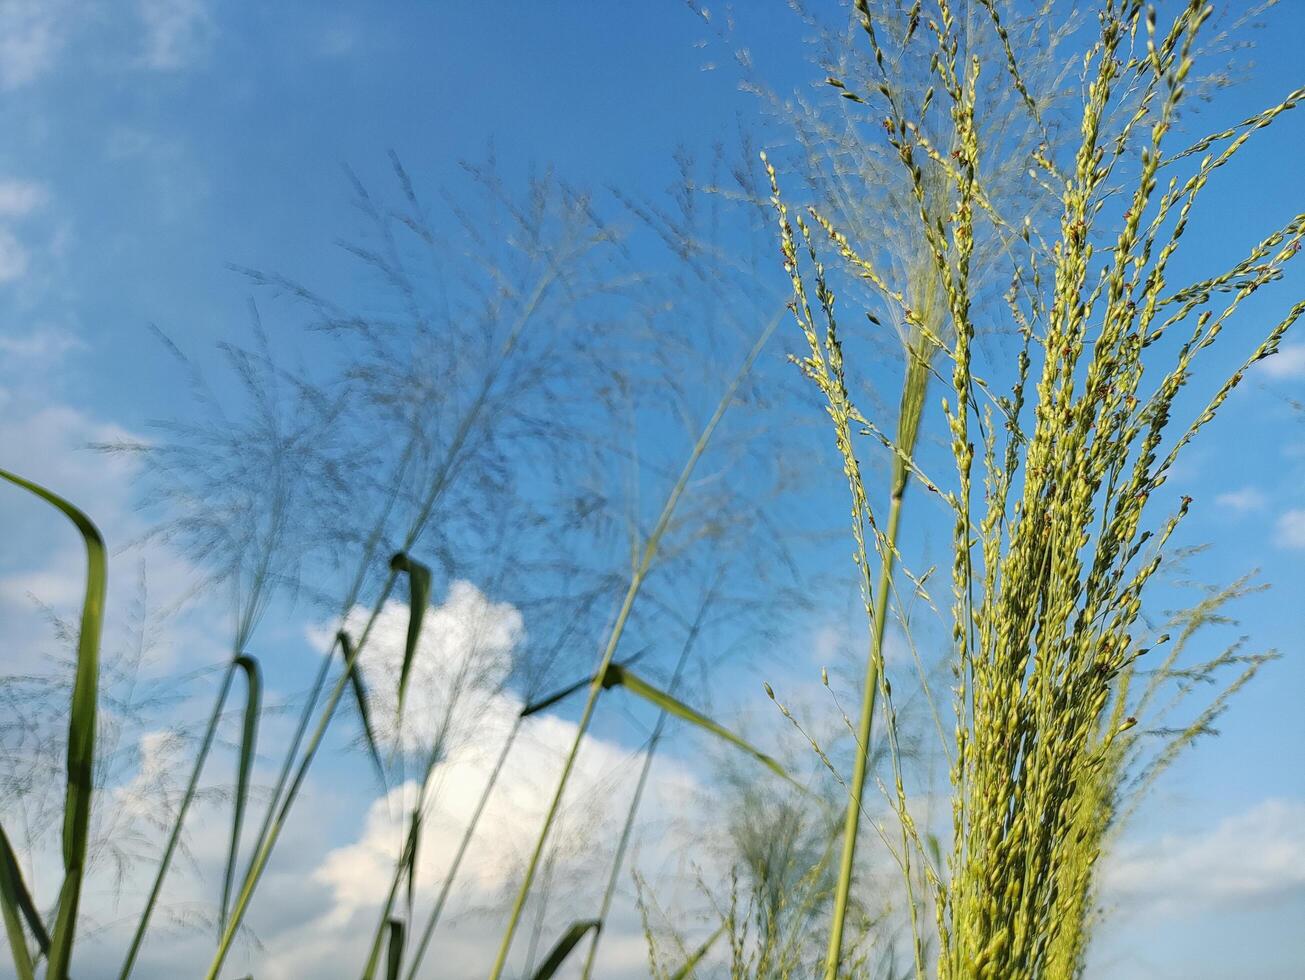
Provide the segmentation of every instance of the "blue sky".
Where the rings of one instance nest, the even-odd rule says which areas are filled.
[[[129,465],[86,453],[84,443],[149,431],[150,421],[194,412],[188,384],[146,325],[155,324],[219,379],[218,341],[245,333],[250,286],[229,265],[274,271],[366,306],[370,287],[336,243],[359,227],[343,167],[372,187],[391,180],[386,151],[396,151],[422,188],[461,187],[460,161],[482,159],[491,143],[506,183],[522,183],[534,167],[550,166],[567,182],[660,200],[676,179],[672,155],[679,146],[704,159],[745,131],[782,148],[721,42],[725,7],[708,22],[680,4],[394,4],[372,10],[346,3],[236,5],[207,0],[0,0],[0,381],[0,465],[103,502],[97,518],[119,544],[143,531]],[[1257,569],[1271,590],[1244,599],[1209,649],[1245,633],[1252,649],[1283,653],[1219,720],[1222,735],[1177,765],[1128,835],[1113,873],[1121,912],[1103,931],[1092,977],[1290,977],[1305,960],[1298,924],[1305,912],[1305,784],[1302,780],[1305,607],[1305,415],[1287,399],[1305,400],[1305,340],[1297,338],[1251,375],[1166,489],[1196,498],[1180,544],[1211,546],[1191,563],[1190,578],[1216,584]],[[341,896],[373,872],[371,847],[387,833],[373,800],[330,788],[366,776],[356,759],[334,750],[317,771],[304,832],[288,845],[278,900],[292,899],[295,872],[319,885],[301,917],[280,924],[269,910],[267,976],[289,976],[274,947],[321,942],[332,924],[367,915]],[[1298,211],[1305,118],[1289,114],[1224,172],[1189,234],[1181,269],[1196,274],[1227,261]],[[803,575],[832,574],[837,584],[759,664],[745,659],[726,667],[721,710],[746,716],[753,731],[774,724],[758,691],[763,678],[796,691],[811,689],[823,656],[857,641],[846,543],[837,538],[805,543],[797,552]],[[67,609],[77,569],[75,542],[38,508],[5,493],[0,509],[7,546],[0,558],[0,612],[6,631],[39,646],[40,627],[27,594]],[[1186,124],[1194,137],[1245,117],[1300,84],[1298,38],[1305,33],[1305,10],[1284,3],[1236,56],[1254,69]],[[732,12],[757,72],[775,91],[810,93],[822,74],[809,61],[803,25],[781,2],[756,2]],[[286,651],[267,667],[274,687],[288,691],[311,654],[305,610],[277,607],[263,625],[264,643]],[[226,610],[212,602],[196,607],[161,640],[174,669],[220,661],[224,650],[202,627],[221,623]],[[839,471],[822,439],[800,442],[826,469],[799,501],[801,520],[836,529],[844,513]],[[637,744],[616,715],[599,720],[590,775],[596,783],[630,771]],[[669,811],[704,773],[695,741],[671,749],[659,797]],[[181,557],[157,547],[146,552],[153,578],[171,587],[194,572]],[[1237,328],[1245,338],[1288,306],[1289,282],[1255,305]],[[637,922],[614,942],[612,975],[640,975]],[[273,335],[294,338],[295,312],[278,306],[266,314]],[[924,562],[935,560],[948,532],[936,529],[914,542]],[[654,426],[647,453],[676,455],[679,445]],[[738,357],[727,344],[710,372],[724,378]],[[539,730],[541,760],[566,731]],[[1236,878],[1239,858],[1261,870],[1251,883]],[[167,948],[145,965],[164,976],[170,964]],[[158,941],[182,956],[185,934]],[[786,371],[776,347],[766,370]],[[117,559],[128,583],[133,556]]]

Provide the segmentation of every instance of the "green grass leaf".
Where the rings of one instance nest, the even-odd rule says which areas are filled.
[[[338,637],[345,664],[349,666],[349,678],[370,756],[377,771],[378,776],[384,785],[385,772],[370,716],[368,695],[359,664],[355,663],[352,641],[346,632],[340,631]]]
[[[34,969],[21,920],[26,919],[43,953],[48,955],[50,940],[23,879],[19,864],[4,830],[0,826],[0,904],[14,961],[16,974],[22,980],[34,977]]]
[[[780,777],[801,788],[777,761],[713,720],[638,677],[627,669],[614,664],[606,672],[603,682],[605,688],[620,686],[669,713],[698,726],[748,753]]]
[[[402,920],[392,917],[388,922],[387,969],[386,974],[387,980],[399,980],[402,963],[403,949],[405,938],[405,927]]]
[[[87,556],[86,586],[80,625],[75,676],[71,700],[67,754],[67,775],[62,842],[65,877],[60,892],[56,921],[50,944],[48,976],[52,980],[65,980],[70,962],[86,859],[93,786],[100,643],[107,581],[107,556],[103,538],[93,522],[75,506],[47,489],[0,468],[0,477],[40,497],[69,517],[82,536]]]
[[[592,683],[592,677],[585,677],[545,697],[524,706],[519,713],[519,717],[524,718],[545,710],[553,706]]]
[[[677,971],[669,976],[668,980],[686,980],[699,963],[706,955],[714,944],[724,932],[727,924],[723,923],[707,940],[700,945]]]
[[[549,708],[592,683],[593,677],[589,676],[581,679],[559,690],[552,694],[530,703],[523,707],[519,713],[519,718],[524,718]],[[644,650],[619,663],[620,667],[628,667],[642,657],[648,650]]]
[[[407,573],[409,580],[409,618],[407,634],[397,693],[396,721],[401,721],[412,665],[414,661],[423,618],[429,601],[431,589],[431,574],[428,567],[412,559],[404,553],[398,553],[391,558],[390,566],[392,570]]]
[[[574,948],[590,930],[601,930],[602,924],[600,920],[582,920],[572,924],[565,934],[561,937],[537,971],[533,975],[532,980],[550,980]]]
[[[261,715],[261,672],[257,659],[243,654],[235,658],[234,665],[245,673],[247,691],[237,772],[237,785],[233,811],[231,839],[220,908],[219,933],[224,929],[229,910],[244,814],[248,798],[249,785],[255,753],[259,720]]]

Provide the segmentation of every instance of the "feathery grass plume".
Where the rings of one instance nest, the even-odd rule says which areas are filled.
[[[92,812],[87,862],[90,875],[110,877],[117,894],[131,868],[157,858],[160,827],[153,820],[171,813],[176,771],[152,749],[183,744],[192,734],[185,725],[168,720],[193,677],[157,679],[151,675],[159,636],[167,617],[153,608],[143,568],[123,622],[108,622],[101,652],[98,726],[94,780],[98,803]],[[0,819],[30,876],[33,857],[50,848],[60,822],[64,800],[59,781],[66,757],[67,709],[76,663],[77,625],[40,603],[37,608],[48,624],[52,647],[37,654],[47,668],[0,674]],[[106,799],[104,789],[132,784],[134,792]],[[150,765],[151,780],[139,779],[145,754],[155,755]]]
[[[1140,2],[1107,0],[1099,11],[1099,34],[1082,59],[1085,82],[1079,144],[1066,161],[1040,146],[1029,161],[1034,173],[1056,188],[1062,204],[1059,230],[1046,245],[1039,228],[1012,225],[987,194],[984,134],[978,124],[987,74],[1000,71],[1017,91],[1024,85],[1019,53],[1012,47],[994,66],[963,46],[954,5],[941,0],[918,34],[902,41],[926,46],[935,83],[951,118],[949,157],[937,156],[951,186],[944,221],[929,213],[930,190],[920,161],[936,157],[914,120],[894,112],[884,126],[921,206],[915,227],[927,246],[941,284],[952,338],[936,343],[951,365],[951,391],[942,404],[957,475],[946,491],[901,453],[894,455],[955,512],[953,637],[958,674],[950,880],[929,869],[937,902],[941,977],[1047,977],[1077,955],[1060,935],[1076,926],[1101,841],[1080,830],[1103,799],[1098,773],[1115,740],[1133,727],[1133,717],[1111,718],[1110,705],[1126,668],[1142,653],[1135,642],[1143,594],[1192,498],[1184,496],[1153,531],[1143,512],[1186,445],[1215,415],[1250,365],[1273,354],[1305,304],[1293,304],[1176,436],[1169,428],[1178,396],[1194,378],[1193,365],[1248,296],[1281,277],[1302,236],[1302,215],[1270,234],[1230,271],[1174,291],[1165,280],[1197,198],[1222,166],[1258,131],[1301,101],[1302,92],[1189,150],[1170,149],[1174,117],[1185,97],[1199,31],[1213,9],[1206,0],[1190,0],[1163,30]],[[812,352],[801,364],[825,394],[853,491],[857,495],[852,427],[892,445],[849,401],[833,297],[804,222],[797,222],[807,260],[776,192],[786,264],[794,286],[794,309]],[[1011,312],[1024,338],[1011,396],[996,396],[976,371],[976,244],[985,225],[1004,238],[1012,264]],[[882,66],[892,60],[867,1],[855,4],[873,57]],[[903,842],[927,860],[897,780]],[[800,266],[810,261],[824,332],[817,329]],[[1107,210],[1114,184],[1131,186],[1122,218]],[[862,557],[868,516],[857,501],[853,531]],[[890,742],[895,729],[887,685],[881,690]],[[867,266],[846,253],[832,223],[825,230],[859,273]],[[983,503],[974,501],[976,455],[985,487]],[[984,2],[993,30],[1003,31],[996,4]],[[885,280],[885,292],[905,309],[906,297]],[[1170,342],[1169,331],[1190,329],[1186,343]],[[1090,271],[1098,248],[1107,256],[1098,275]],[[1165,189],[1156,191],[1163,168],[1173,173]],[[998,422],[1008,430],[1004,451],[998,447]],[[838,967],[834,944],[825,974]]]
[[[120,973],[125,978],[131,974],[182,838],[186,817],[200,793],[200,779],[223,720],[226,700],[237,672],[245,673],[246,700],[232,808],[232,838],[216,919],[221,933],[232,898],[261,706],[260,666],[247,652],[260,620],[277,595],[296,596],[303,566],[329,553],[335,542],[326,530],[353,498],[332,432],[341,420],[342,403],[278,364],[257,308],[251,304],[252,350],[228,342],[219,345],[243,398],[234,412],[212,393],[199,369],[159,330],[156,334],[189,375],[202,415],[195,421],[157,424],[167,438],[157,441],[122,441],[95,446],[105,453],[129,455],[140,461],[144,504],[164,510],[163,521],[145,537],[175,546],[204,572],[190,594],[226,589],[232,608],[231,655],[198,747],[189,780],[171,819],[154,878]]]
[[[646,326],[619,387],[610,397],[616,410],[629,419],[630,437],[615,452],[628,463],[627,590],[591,681],[579,728],[583,734],[600,691],[620,678],[633,691],[639,678],[613,668],[617,645],[664,649],[665,627],[657,621],[693,608],[701,597],[685,584],[701,582],[700,570],[724,554],[749,547],[776,560],[740,563],[732,573],[731,591],[746,596],[769,591],[782,595],[792,567],[785,551],[790,535],[778,528],[772,507],[793,484],[793,475],[765,439],[779,424],[772,395],[761,381],[755,362],[778,321],[769,289],[733,292],[732,285],[760,282],[755,265],[725,247],[729,228],[755,226],[758,215],[746,209],[726,210],[724,199],[708,191],[728,176],[725,156],[718,153],[702,168],[684,153],[677,156],[680,173],[671,205],[639,201],[616,192],[617,201],[640,222],[626,242],[632,263],[640,269],[649,255],[664,266],[669,254],[671,271],[665,278],[644,278],[635,297]],[[541,844],[511,913],[495,971],[502,970]],[[721,365],[744,360],[718,401]],[[565,765],[554,805],[561,799],[575,755]],[[687,713],[699,725],[705,720],[693,697]],[[638,686],[638,692],[666,706],[659,692]],[[666,430],[684,432],[684,440],[665,438]],[[773,616],[757,620],[759,634]],[[618,838],[617,863],[624,848]]]
[[[607,921],[640,805],[645,791],[656,751],[663,737],[669,716],[668,710],[664,708],[659,712],[645,751],[642,766],[619,838],[601,901],[598,917],[600,923]],[[683,676],[712,606],[717,599],[723,573],[723,568],[705,591],[693,620],[689,625],[681,651],[675,662],[667,692],[672,697],[676,697]],[[586,979],[592,976],[601,934],[601,929],[595,931],[585,958],[582,975]]]
[[[366,540],[363,559],[344,604],[346,616],[363,589],[379,542],[407,555],[420,543],[436,555],[450,556],[459,531],[455,508],[473,516],[498,501],[510,486],[508,458],[561,465],[563,450],[587,444],[574,429],[560,433],[558,403],[579,366],[592,363],[587,356],[575,356],[575,337],[590,335],[583,325],[605,314],[592,303],[611,289],[602,260],[613,235],[597,221],[585,198],[546,179],[535,180],[525,203],[516,203],[488,169],[474,175],[506,229],[490,240],[461,210],[453,209],[455,224],[470,237],[470,251],[434,225],[398,160],[392,160],[405,202],[399,210],[384,209],[356,182],[359,203],[377,242],[349,249],[403,298],[402,314],[394,319],[349,315],[319,295],[280,278],[251,274],[257,282],[288,292],[311,308],[318,327],[341,338],[347,352],[344,381],[362,387],[357,406],[363,422],[384,424],[399,437],[380,453],[402,484],[391,490],[382,483],[380,518]],[[397,573],[393,568],[373,589],[374,600],[354,643],[353,657],[327,697],[301,755],[298,747],[324,687],[323,673],[310,694],[232,914],[209,973],[217,974],[345,686],[394,587]],[[438,304],[428,304],[409,251],[466,266],[455,292],[442,277],[435,282]],[[414,809],[410,827],[395,868],[411,865],[420,812]],[[577,426],[592,419],[577,411],[570,416]],[[546,418],[554,438],[539,439]]]
[[[598,918],[606,923],[621,880],[626,855],[636,835],[637,821],[655,758],[675,719],[687,720],[717,736],[726,752],[743,752],[754,758],[749,763],[762,779],[792,779],[785,768],[736,735],[711,722],[711,695],[718,686],[716,675],[736,659],[757,660],[758,651],[773,642],[788,616],[805,605],[803,599],[757,567],[765,564],[783,569],[788,559],[783,536],[773,535],[766,513],[779,497],[733,479],[710,495],[726,513],[755,513],[759,519],[717,522],[715,527],[698,529],[691,514],[679,531],[690,533],[689,548],[672,540],[662,558],[664,587],[644,597],[654,610],[651,641],[673,624],[684,630],[684,641],[670,666],[666,682],[654,681],[665,689],[643,693],[658,709],[607,874]],[[656,665],[613,664],[605,686],[621,685],[635,694],[642,682],[629,669],[655,677]],[[581,976],[595,976],[602,931],[592,937]],[[756,475],[756,466],[745,470]]]
[[[661,540],[672,520],[679,500],[686,490],[698,462],[706,450],[714,433],[779,321],[773,321],[762,330],[695,442],[674,485],[670,488],[655,525],[644,540],[635,565],[632,569],[627,591],[607,639],[602,655],[589,686],[589,693],[576,728],[576,736],[567,758],[511,911],[490,976],[495,980],[503,973],[514,934],[540,859],[586,731],[633,606],[656,557]]]
[[[843,921],[851,889],[889,611],[903,505],[938,350],[953,338],[940,275],[927,238],[914,232],[918,220],[937,225],[953,209],[956,192],[947,170],[957,151],[949,134],[950,116],[944,99],[936,99],[929,56],[909,43],[921,25],[921,7],[874,1],[864,5],[879,31],[898,44],[891,61],[864,58],[859,25],[850,25],[851,35],[833,32],[799,4],[794,7],[809,28],[814,29],[827,84],[844,98],[831,110],[802,98],[782,99],[749,72],[746,83],[796,139],[797,150],[780,165],[797,170],[816,206],[811,214],[847,262],[871,327],[869,341],[905,361],[896,418],[886,430],[894,442],[888,461],[887,524],[879,529],[851,441],[839,445],[852,494],[858,544],[863,596],[871,626],[860,710],[854,734],[858,747],[845,819],[834,924],[830,935],[826,977],[838,974]],[[997,90],[983,105],[978,123],[987,137],[987,191],[991,200],[1012,220],[1037,219],[1056,201],[1043,187],[1026,179],[1024,160],[1033,148],[1061,138],[1046,121],[1070,68],[1057,51],[1076,26],[1072,12],[1062,20],[1044,9],[1035,29],[1040,39],[1034,64],[1026,65],[1018,89]],[[996,33],[972,10],[958,29],[965,51],[995,57],[1010,47],[1007,33]],[[870,118],[907,129],[925,150],[911,168],[901,168],[895,149],[867,136]],[[977,240],[971,265],[975,284],[987,295],[1006,246],[1000,230]],[[845,415],[852,399],[841,377],[818,383],[835,415]],[[870,575],[870,549],[878,558],[878,572]],[[885,344],[883,322],[893,327]],[[826,216],[838,215],[837,230]],[[863,540],[868,525],[871,547]]]
[[[835,885],[834,842],[837,836],[841,807],[820,805],[750,780],[742,783],[737,772],[730,791],[739,797],[727,805],[726,842],[737,855],[738,875],[747,895],[744,915],[731,914],[732,975],[774,978],[809,972],[819,961],[823,946],[818,924],[827,916]]]
[[[884,440],[894,450],[894,473],[888,522],[881,532],[871,507],[852,438],[852,425],[869,425],[850,398],[845,378],[842,348],[834,329],[833,298],[806,222],[799,217],[796,223],[815,269],[816,298],[829,326],[823,339],[816,333],[816,323],[798,267],[798,243],[779,192],[776,173],[762,154],[772,185],[772,198],[780,218],[781,248],[795,293],[790,308],[809,344],[810,356],[799,359],[799,365],[824,396],[852,499],[852,529],[863,603],[872,630],[856,739],[856,752],[844,825],[843,840],[824,975],[831,980],[838,976],[843,950],[843,929],[849,909],[857,841],[869,767],[872,726],[877,701],[882,695],[886,712],[892,715],[883,652],[889,595],[897,553],[897,539],[907,474],[914,468],[911,461],[927,379],[924,358],[913,358],[909,364],[903,398],[904,417],[899,421],[899,439],[910,439],[904,444]],[[887,732],[900,813],[906,811],[895,723],[890,722]],[[867,531],[880,558],[879,576],[873,578]],[[909,848],[903,845],[904,881],[911,882]],[[917,932],[916,950],[923,949]],[[908,895],[908,905],[914,909],[914,899]]]
[[[1268,588],[1247,575],[1222,588],[1205,588],[1202,600],[1168,617],[1150,640],[1140,640],[1138,650],[1120,674],[1099,737],[1100,761],[1089,775],[1076,816],[1078,824],[1074,834],[1082,842],[1071,863],[1056,870],[1063,880],[1059,887],[1068,897],[1064,921],[1047,956],[1049,976],[1081,976],[1089,940],[1107,910],[1094,900],[1092,876],[1096,858],[1124,828],[1161,775],[1201,738],[1217,734],[1214,723],[1237,694],[1277,653],[1244,653],[1247,637],[1242,636],[1209,659],[1191,663],[1187,653],[1195,638],[1214,627],[1238,624],[1225,610],[1242,598]],[[1162,662],[1144,670],[1140,645],[1157,646],[1164,641],[1170,647]],[[1193,697],[1201,689],[1214,691],[1208,698]],[[1140,716],[1146,718],[1146,727],[1129,723]],[[1190,701],[1199,702],[1183,711]]]

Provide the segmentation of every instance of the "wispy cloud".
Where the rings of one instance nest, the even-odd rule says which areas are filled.
[[[142,64],[149,69],[169,71],[188,67],[205,54],[214,32],[214,22],[205,0],[139,0],[138,12],[145,31]]]
[[[1267,505],[1267,497],[1263,492],[1254,487],[1249,486],[1216,495],[1215,502],[1218,506],[1239,513],[1246,513],[1261,510]]]
[[[49,204],[50,194],[47,186],[39,181],[9,177],[0,177],[0,283],[14,282],[27,276],[31,267],[32,251],[20,235],[17,226]]]
[[[7,357],[27,361],[26,367],[30,368],[34,362],[40,367],[57,363],[67,353],[85,348],[85,342],[70,330],[56,324],[42,323],[23,331],[0,333],[0,352]]]
[[[65,39],[64,26],[70,21],[71,15],[65,4],[51,0],[0,0],[0,89],[12,90],[32,82],[51,70]]]
[[[1275,380],[1305,379],[1305,343],[1283,344],[1276,354],[1258,363],[1258,369],[1264,375]]]
[[[1132,912],[1144,910],[1156,916],[1176,917],[1253,902],[1280,900],[1291,894],[1305,893],[1305,802],[1272,799],[1224,820],[1211,830],[1188,835],[1167,835],[1155,841],[1124,844],[1105,864],[1101,878],[1103,897]]]
[[[1293,549],[1305,549],[1305,508],[1296,508],[1287,511],[1279,517],[1276,525],[1277,541],[1280,546]]]
[[[36,181],[12,178],[0,178],[0,217],[10,218],[27,216],[45,205],[49,198],[48,188],[43,184]]]
[[[0,226],[0,283],[7,283],[20,279],[27,273],[29,266],[29,252],[13,232]]]

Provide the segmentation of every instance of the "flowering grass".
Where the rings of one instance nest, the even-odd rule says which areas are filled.
[[[900,57],[880,36],[869,3],[856,4],[887,112],[882,125],[920,204],[915,231],[927,243],[942,289],[950,342],[934,332],[896,287],[837,230],[837,216],[810,215],[852,274],[873,284],[935,348],[948,392],[941,405],[956,473],[944,483],[918,469],[912,441],[888,437],[850,399],[833,293],[805,218],[791,218],[772,172],[785,264],[794,287],[793,311],[810,351],[799,363],[824,396],[852,496],[853,536],[873,637],[880,637],[896,545],[897,483],[885,526],[878,523],[862,478],[855,435],[871,436],[953,514],[952,610],[956,726],[952,749],[952,849],[946,869],[932,863],[908,807],[898,765],[889,798],[903,829],[899,853],[915,937],[917,975],[925,974],[915,897],[909,894],[911,860],[924,863],[935,906],[939,977],[1069,977],[1082,969],[1084,909],[1121,773],[1115,752],[1140,718],[1125,712],[1127,685],[1139,660],[1160,658],[1165,637],[1142,639],[1143,598],[1175,530],[1194,502],[1186,495],[1158,518],[1148,505],[1195,434],[1211,421],[1252,364],[1272,355],[1305,306],[1298,301],[1259,340],[1192,418],[1174,422],[1178,397],[1196,377],[1195,369],[1246,298],[1277,279],[1299,250],[1303,216],[1270,233],[1229,271],[1176,289],[1166,277],[1202,191],[1253,135],[1301,100],[1301,89],[1240,125],[1185,147],[1170,149],[1199,32],[1213,11],[1205,0],[1187,2],[1165,27],[1141,2],[1106,2],[1099,12],[1099,36],[1084,56],[1078,144],[1065,159],[1053,159],[1045,145],[1032,154],[1030,176],[1057,190],[1062,210],[1054,228],[1007,221],[989,198],[983,177],[994,152],[976,125],[986,72],[1001,71],[1017,92],[1026,92],[1019,60],[993,1],[980,4],[1004,43],[1004,64],[964,56],[955,8],[944,0],[928,15],[915,3],[913,25],[893,43],[929,46],[937,100],[950,123],[943,143],[927,138],[924,121],[904,114],[888,67]],[[1010,255],[1009,315],[1023,338],[1009,394],[998,394],[978,375],[973,341],[982,316],[972,264],[976,241],[984,232],[1000,235]],[[890,747],[897,727],[879,643],[872,641],[849,807],[849,828],[864,805],[864,760],[877,689]],[[825,977],[840,977],[842,903],[836,903]],[[937,215],[933,179],[948,182],[946,214]],[[873,591],[868,566],[872,547],[885,571]],[[844,868],[857,845],[853,831],[844,840]],[[1121,217],[1110,210],[1116,194],[1126,202]],[[1187,336],[1175,349],[1167,340],[1181,329]]]
[[[1139,0],[1104,0],[1081,64],[1082,97],[1065,118],[1076,138],[1028,145],[1028,131],[1051,133],[1051,111],[1023,67],[1023,42],[998,0],[913,2],[887,30],[869,0],[855,0],[870,88],[831,76],[829,85],[854,106],[881,106],[883,140],[903,179],[911,254],[886,272],[874,249],[848,234],[837,210],[789,208],[778,169],[764,157],[802,354],[794,359],[821,399],[849,492],[853,551],[869,632],[850,777],[815,746],[848,795],[832,821],[804,786],[764,823],[742,823],[735,836],[754,858],[750,913],[738,914],[736,894],[717,927],[667,967],[649,950],[654,973],[686,978],[726,944],[734,976],[799,976],[809,965],[809,932],[819,924],[825,980],[895,971],[891,951],[877,964],[859,942],[882,923],[858,921],[865,815],[878,788],[898,823],[879,839],[899,870],[912,974],[954,980],[1080,976],[1094,925],[1095,870],[1110,837],[1172,760],[1193,743],[1270,657],[1231,649],[1196,667],[1181,660],[1192,634],[1253,585],[1243,580],[1214,593],[1158,634],[1143,614],[1193,498],[1161,492],[1183,453],[1257,362],[1271,356],[1305,309],[1299,299],[1239,352],[1235,371],[1221,377],[1205,364],[1248,298],[1283,278],[1305,235],[1305,214],[1267,232],[1229,269],[1176,288],[1167,280],[1204,193],[1256,134],[1305,99],[1305,88],[1234,126],[1187,145],[1173,145],[1212,3],[1185,0],[1166,21]],[[527,287],[488,293],[505,306],[466,399],[430,432],[389,387],[372,408],[400,432],[370,532],[349,537],[359,569],[250,847],[240,848],[262,701],[259,665],[244,649],[267,599],[292,515],[275,506],[234,562],[247,587],[229,665],[120,974],[132,974],[232,686],[242,674],[246,696],[215,949],[203,975],[219,977],[314,760],[346,694],[357,706],[367,753],[383,785],[403,762],[378,742],[363,667],[373,628],[391,596],[407,584],[407,632],[394,692],[394,729],[401,728],[433,575],[420,556],[427,530],[531,379],[544,377],[533,332],[555,293],[571,291],[564,264],[532,240]],[[636,540],[625,588],[593,670],[559,694],[527,703],[521,718],[585,691],[576,732],[495,949],[489,980],[503,976],[590,722],[604,693],[618,687],[658,709],[653,748],[670,717],[688,721],[785,781],[785,767],[679,697],[687,659],[715,595],[706,593],[667,689],[661,691],[616,655],[696,468],[776,328],[766,323],[699,431],[650,531]],[[0,833],[0,904],[18,978],[68,977],[86,862],[95,755],[99,641],[107,573],[103,543],[88,516],[55,494],[3,470],[0,476],[67,514],[86,542],[88,573],[69,714],[62,887],[47,927],[8,837]],[[938,507],[951,527],[951,714],[935,703],[922,669],[917,677],[947,745],[951,812],[949,848],[916,821],[897,705],[884,653],[887,624],[905,592],[928,596],[903,551],[904,501],[915,486],[918,521]],[[412,922],[418,853],[453,709],[430,746],[360,976],[415,977],[518,728],[503,746],[423,929]],[[834,287],[839,278],[867,287],[892,310],[905,357],[896,418],[881,424],[856,405],[857,365],[846,358]],[[588,939],[584,976],[591,975],[653,754],[650,747],[613,860],[593,869],[606,885],[595,917],[580,918],[557,939],[532,976],[546,980]],[[331,329],[356,332],[370,373],[402,370],[397,331],[332,315]],[[584,202],[566,196],[565,257],[578,260],[609,239]],[[1057,212],[1007,212],[1013,147]],[[1012,365],[983,365],[975,338],[998,315],[1014,325],[1020,347]],[[1223,686],[1195,718],[1175,728],[1160,727],[1197,682],[1215,679]],[[989,128],[993,91],[1028,114],[1012,143]],[[953,470],[938,476],[918,448],[932,423],[943,432]],[[870,485],[865,449],[889,454],[887,488]],[[395,254],[365,253],[414,299]],[[924,91],[906,90],[896,64],[928,64]],[[543,391],[571,369],[569,348],[544,348],[554,371]],[[354,637],[341,625],[365,591],[374,601]],[[1003,307],[994,308],[985,289],[995,267],[1010,280]],[[1198,410],[1182,415],[1203,372],[1213,376]],[[940,418],[928,414],[932,389],[943,389]]]

